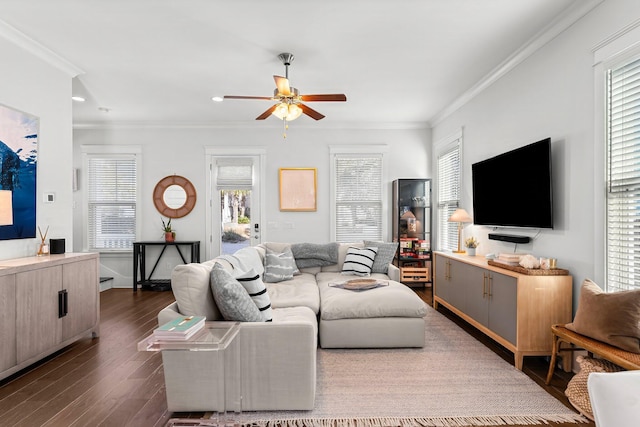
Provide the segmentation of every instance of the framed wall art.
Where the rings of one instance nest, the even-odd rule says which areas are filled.
[[[280,211],[289,211],[308,212],[317,210],[317,168],[279,168],[279,175],[280,201]]]
[[[31,238],[36,237],[36,195],[39,118],[30,114],[0,104],[0,240]]]

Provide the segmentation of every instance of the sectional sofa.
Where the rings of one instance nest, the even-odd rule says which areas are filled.
[[[242,320],[236,344],[240,346],[238,361],[242,378],[227,381],[227,388],[240,387],[234,393],[242,394],[242,410],[313,410],[315,398],[317,347],[328,348],[379,348],[424,346],[426,305],[411,289],[398,282],[400,270],[391,264],[396,245],[390,243],[360,242],[349,244],[332,243],[328,245],[269,243],[244,248],[232,255],[224,255],[202,263],[176,266],[172,274],[172,287],[176,301],[159,312],[158,321],[161,325],[181,315],[204,315],[210,321]],[[172,411],[203,411],[216,410],[215,384],[220,374],[212,363],[212,354],[205,352],[165,352],[163,356],[168,407]],[[264,286],[267,292],[261,296],[254,295],[253,305],[235,299],[227,289],[236,289],[235,281],[246,285],[245,281]],[[363,291],[356,291],[340,288],[344,282],[365,274],[368,268],[371,272],[368,278],[378,279],[382,287]],[[368,248],[376,248],[368,264],[363,266],[358,257]]]

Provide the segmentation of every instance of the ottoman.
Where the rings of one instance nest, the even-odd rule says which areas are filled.
[[[389,285],[367,290],[357,291],[338,288],[330,285],[356,277],[342,275],[331,272],[320,272],[316,277],[320,293],[320,304],[319,339],[321,348],[377,348],[424,347],[425,339],[425,317],[427,310],[426,304],[408,287],[398,282],[390,280],[382,274],[378,277],[374,274],[371,278],[378,278]]]

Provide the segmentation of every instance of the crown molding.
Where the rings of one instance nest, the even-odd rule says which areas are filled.
[[[84,71],[45,46],[27,36],[16,28],[1,20],[0,21],[0,36],[13,43],[17,46],[23,49],[53,66],[61,70],[73,78],[80,74],[84,74]]]
[[[578,0],[570,7],[566,9],[528,41],[468,90],[428,121],[434,126],[437,125],[450,115],[469,102],[502,77],[570,27],[605,0]]]
[[[185,122],[137,121],[74,122],[73,130],[95,130],[118,129],[250,129],[254,130],[263,129],[282,129],[282,122],[273,120],[269,123],[241,122]],[[320,124],[314,123],[290,122],[290,133],[296,129],[335,130],[426,130],[431,128],[430,122],[350,122],[328,121]]]

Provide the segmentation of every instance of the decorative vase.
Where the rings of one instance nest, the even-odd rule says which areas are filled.
[[[165,232],[165,241],[168,242],[174,242],[175,240],[175,232]]]
[[[476,248],[474,248],[468,247],[466,250],[468,255],[471,256],[475,256],[476,254]]]

